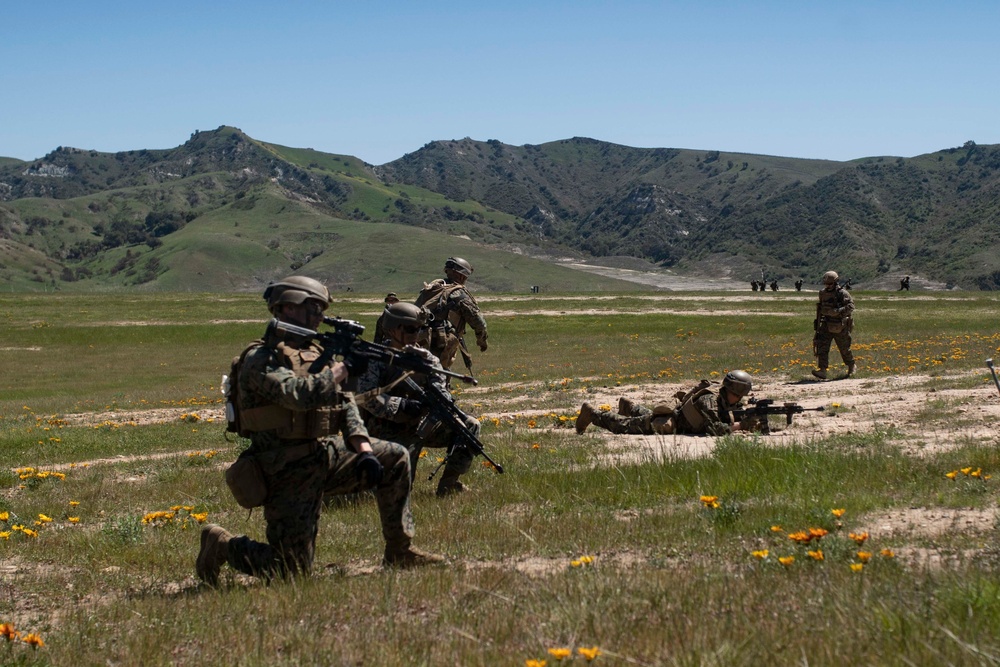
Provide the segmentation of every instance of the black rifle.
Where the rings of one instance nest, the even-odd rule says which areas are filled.
[[[409,376],[404,382],[422,404],[428,407],[430,418],[448,427],[455,437],[449,447],[444,459],[429,476],[428,480],[432,479],[444,465],[457,447],[462,446],[481,456],[492,465],[493,469],[499,474],[504,473],[504,468],[490,457],[485,451],[476,434],[471,431],[465,421],[466,416],[455,404],[453,398],[446,389],[432,382],[428,382],[423,388]]]
[[[339,318],[324,317],[323,322],[333,328],[333,332],[321,332],[272,319],[267,328],[317,341],[323,348],[324,352],[310,367],[310,372],[319,372],[335,355],[346,359],[361,358],[367,361],[380,361],[392,366],[425,374],[434,373],[456,378],[466,383],[474,385],[478,384],[477,380],[471,376],[436,368],[419,353],[395,349],[360,339],[366,328],[358,322]]]
[[[732,413],[734,420],[742,422],[745,418],[759,418],[760,430],[762,434],[770,434],[768,415],[786,415],[786,425],[791,425],[794,414],[800,414],[805,411],[823,411],[825,407],[806,408],[796,403],[788,402],[778,405],[774,405],[774,399],[750,399],[748,407],[740,409],[734,409]]]

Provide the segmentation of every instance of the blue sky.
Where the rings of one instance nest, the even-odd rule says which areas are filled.
[[[394,160],[430,141],[468,137],[517,145],[583,136],[632,146],[686,148],[842,160],[878,155],[911,156],[974,142],[1000,144],[1000,3],[992,1],[743,1],[640,2],[636,0],[551,2],[340,1],[312,2],[66,1],[34,2],[0,1],[0,156],[34,160],[60,145],[106,151],[170,148],[184,143],[192,132],[230,124],[263,141],[356,156],[375,165]]]

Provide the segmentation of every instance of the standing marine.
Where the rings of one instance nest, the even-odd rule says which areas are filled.
[[[651,435],[682,434],[724,436],[736,431],[749,431],[757,428],[757,420],[752,418],[739,423],[733,419],[732,411],[740,407],[742,399],[752,391],[752,376],[743,370],[728,371],[721,383],[704,380],[688,391],[680,391],[675,394],[676,404],[661,403],[651,408],[638,405],[623,397],[619,400],[618,414],[597,410],[589,402],[582,405],[575,425],[577,433],[582,434],[592,424],[618,434]]]
[[[326,285],[308,277],[293,276],[268,286],[263,294],[273,318],[263,338],[251,343],[234,362],[230,398],[233,405],[232,427],[252,443],[227,473],[227,480],[243,506],[263,505],[266,542],[232,534],[213,523],[202,528],[196,567],[197,577],[214,586],[225,563],[238,572],[269,579],[311,572],[324,494],[344,495],[371,489],[376,497],[385,544],[383,564],[404,567],[441,562],[443,558],[411,546],[414,528],[410,505],[411,480],[409,455],[402,445],[369,437],[351,393],[343,392],[341,383],[364,370],[364,359],[347,358],[335,363],[314,340],[281,329],[281,322],[315,331],[332,299]]]
[[[471,369],[471,359],[464,341],[464,336],[467,324],[474,331],[480,351],[485,352],[488,346],[487,341],[488,336],[486,322],[475,299],[465,286],[474,269],[469,262],[461,258],[452,257],[447,259],[444,266],[445,278],[426,283],[413,304],[426,307],[433,316],[430,333],[429,349],[440,361],[443,369],[450,369],[460,351],[466,367]]]
[[[823,276],[824,287],[819,292],[816,318],[814,322],[814,336],[813,343],[814,353],[817,358],[817,369],[812,371],[812,375],[821,379],[827,379],[827,370],[829,366],[829,353],[832,341],[836,343],[843,361],[847,366],[847,377],[853,375],[856,369],[855,358],[851,350],[854,304],[853,299],[849,292],[838,283],[839,275],[834,271],[828,271]]]
[[[414,373],[381,361],[372,361],[358,381],[357,398],[369,432],[372,436],[400,443],[410,451],[411,479],[415,477],[417,464],[423,448],[450,448],[436,492],[438,497],[442,497],[468,490],[459,478],[470,469],[474,454],[460,442],[447,426],[433,421],[428,409],[419,398],[429,384],[435,384],[441,395],[450,396],[444,377],[434,373],[426,374]],[[416,346],[418,339],[433,321],[430,313],[426,308],[401,302],[387,306],[384,315],[386,343],[391,349],[422,353],[433,367],[441,368],[437,359],[427,350]],[[478,437],[480,425],[477,419],[461,413],[470,432]]]

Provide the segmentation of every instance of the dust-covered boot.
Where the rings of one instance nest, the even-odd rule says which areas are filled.
[[[590,404],[585,402],[581,406],[580,411],[575,423],[575,429],[578,434],[583,434],[589,425],[593,422],[593,418],[595,413],[594,409]]]
[[[228,562],[229,543],[233,535],[218,525],[212,524],[206,524],[201,531],[201,548],[196,560],[196,572],[198,577],[208,585],[213,586],[217,584],[219,574],[222,565]]]
[[[827,373],[825,369],[818,369],[812,371],[812,375],[817,378],[823,380],[827,379]]]
[[[625,397],[620,397],[618,405],[618,413],[621,415],[630,417],[637,416],[636,409],[636,405],[629,399]]]
[[[856,364],[853,360],[846,365],[848,366],[847,373],[847,377],[849,377],[853,376],[856,370]]]
[[[386,567],[392,567],[407,568],[439,564],[446,562],[443,556],[424,551],[410,545],[402,548],[392,548],[387,545],[384,553],[383,564]]]

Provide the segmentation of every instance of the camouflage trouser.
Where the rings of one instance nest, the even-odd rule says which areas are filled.
[[[428,348],[431,353],[438,358],[443,368],[446,370],[450,369],[453,365],[460,349],[460,343],[459,339],[453,332],[440,328],[432,328],[430,332],[430,340]]]
[[[237,571],[266,578],[309,572],[312,567],[324,494],[338,495],[355,493],[373,488],[356,475],[355,464],[359,455],[347,449],[340,437],[321,441],[313,453],[295,461],[261,466],[269,491],[263,510],[266,523],[267,543],[257,542],[245,536],[233,538],[229,543],[228,562]],[[370,442],[374,453],[384,468],[383,480],[373,490],[376,497],[387,549],[402,550],[408,547],[415,531],[409,501],[411,486],[410,459],[405,449],[397,443],[374,439]]]
[[[654,415],[653,411],[641,406],[634,406],[630,415],[623,415],[610,412],[598,411],[593,415],[592,423],[609,431],[616,434],[648,435],[661,434],[668,434],[673,432],[672,420],[664,416]]]
[[[817,368],[824,370],[829,367],[829,353],[832,341],[836,343],[844,364],[851,365],[854,361],[854,356],[850,348],[852,340],[850,328],[846,328],[842,331],[838,333],[832,333],[821,327],[815,334],[814,339],[814,347],[817,358]]]

